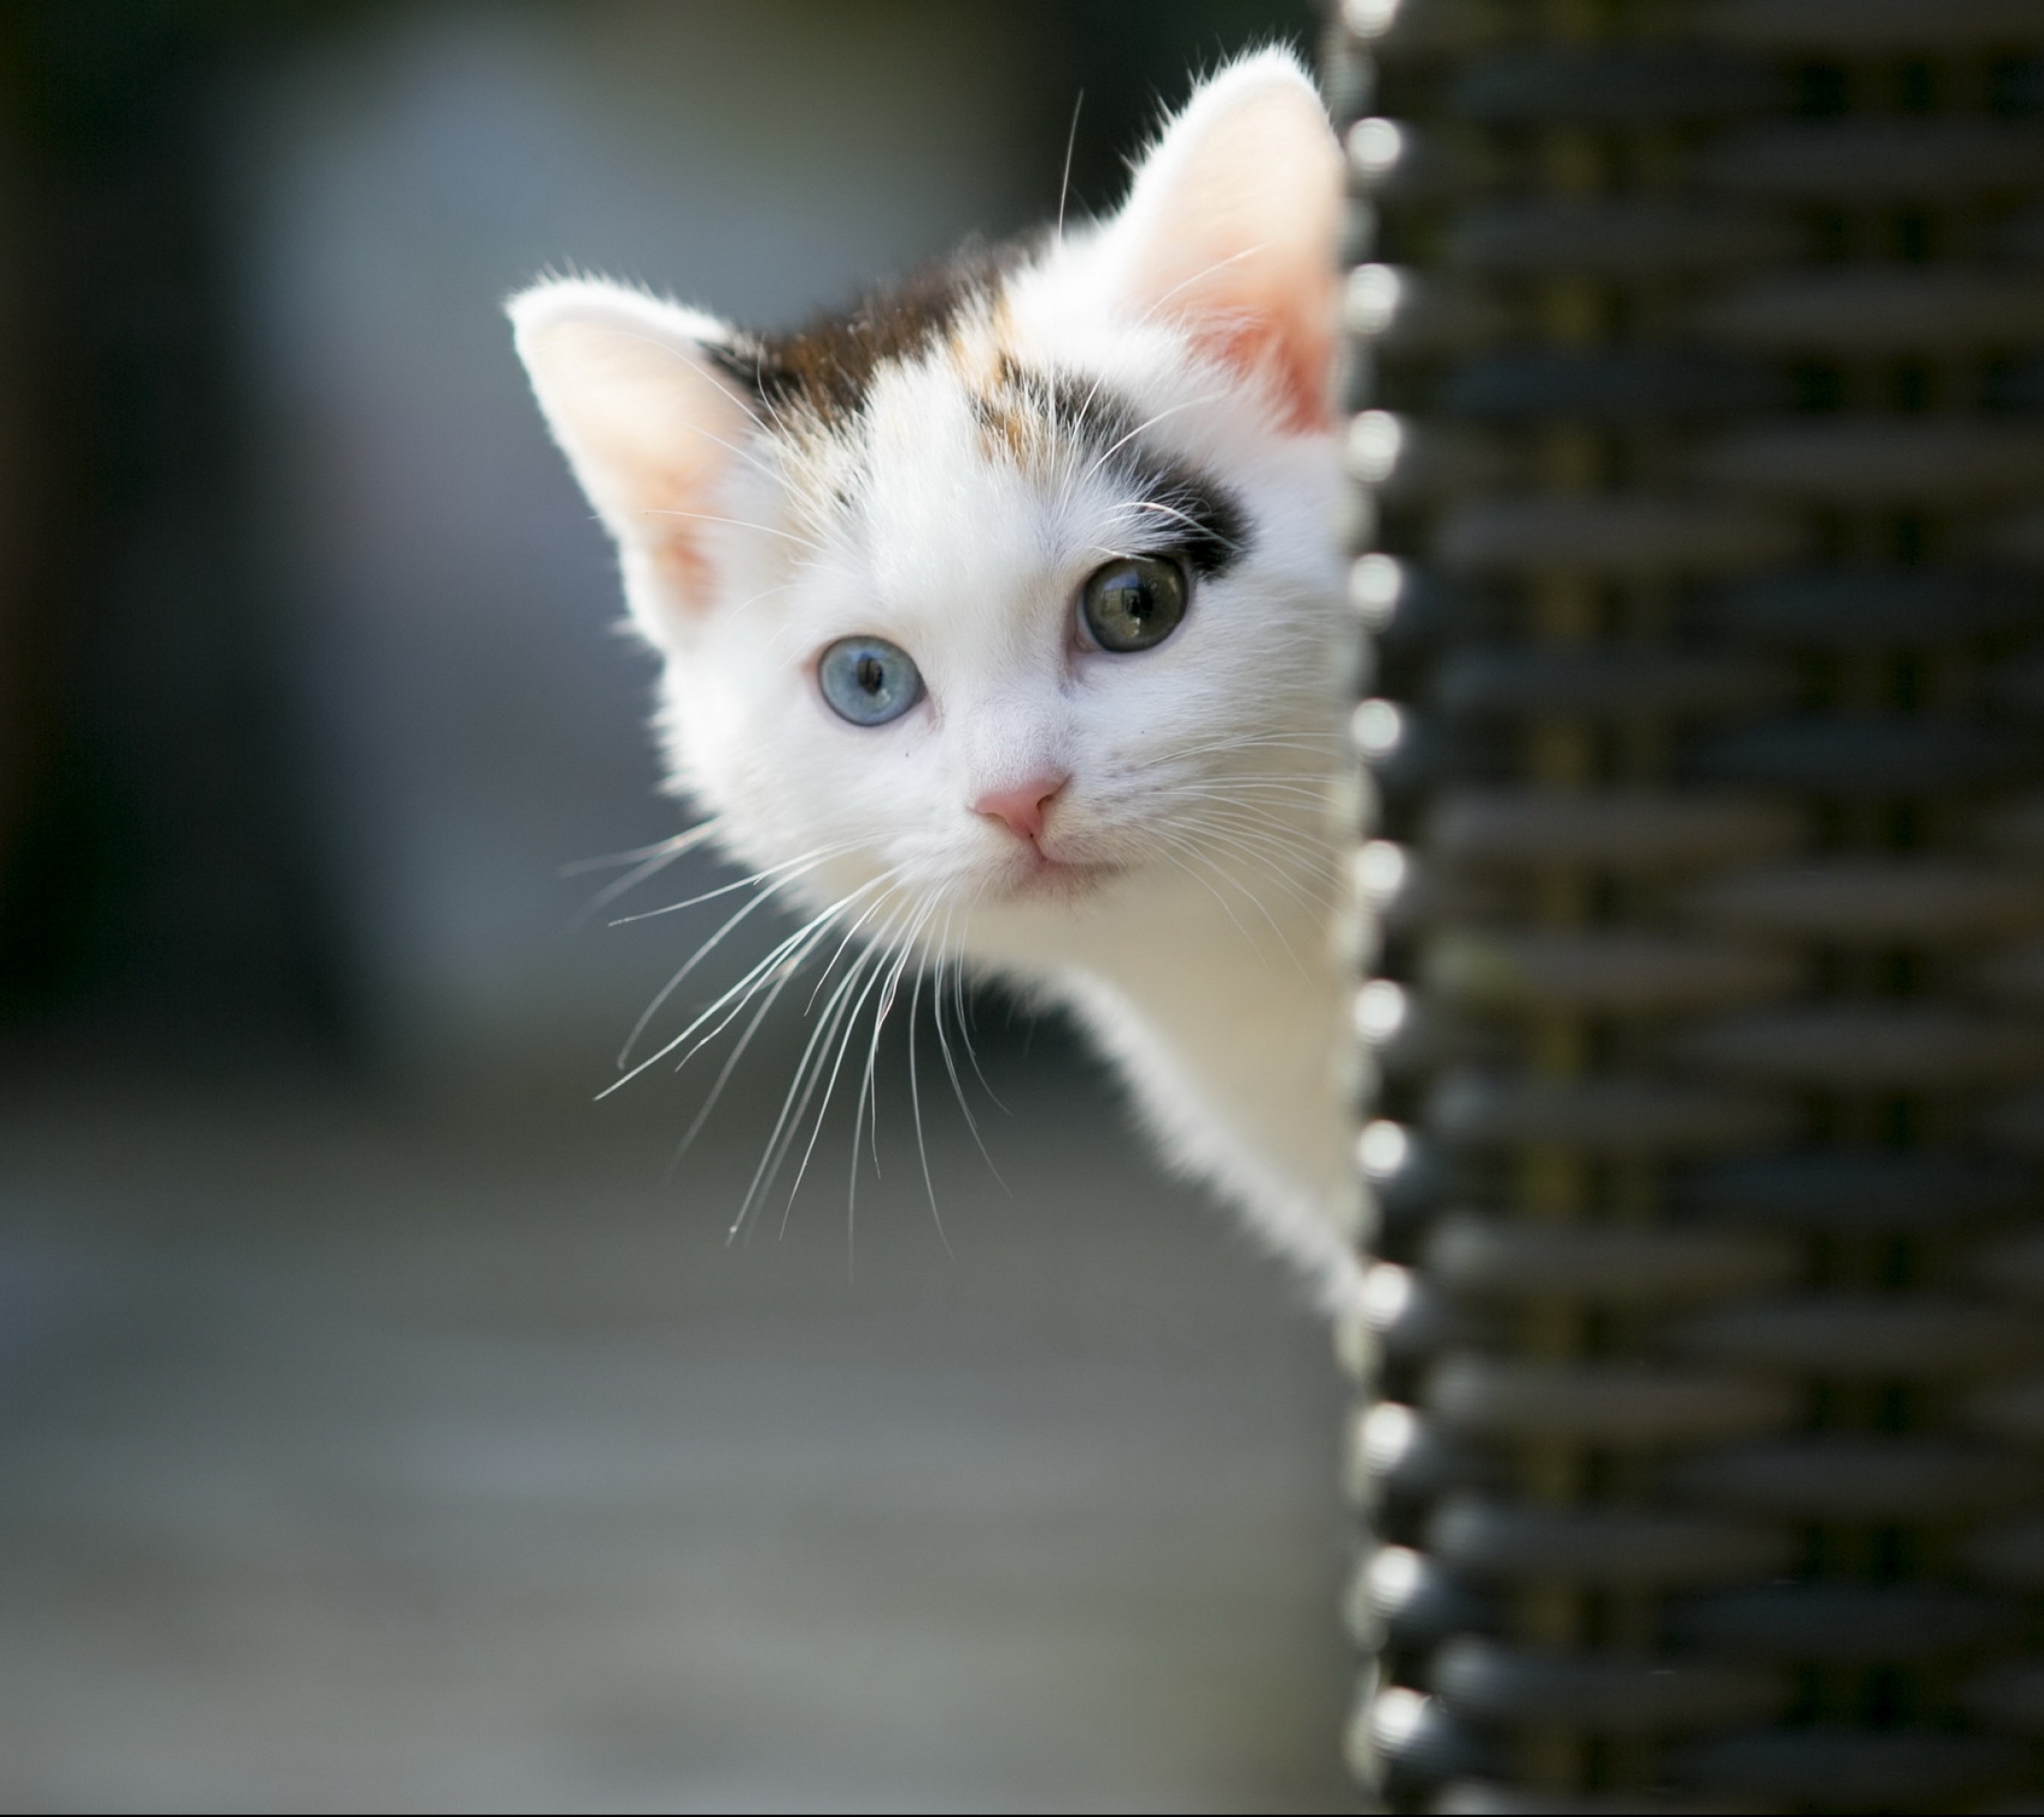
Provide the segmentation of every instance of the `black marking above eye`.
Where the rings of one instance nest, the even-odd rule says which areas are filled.
[[[1226,571],[1247,552],[1252,538],[1247,514],[1230,490],[1193,463],[1151,442],[1135,406],[1108,386],[1066,373],[1039,381],[1049,421],[1094,451],[1103,469],[1114,474],[1130,498],[1129,519],[1170,543],[1194,575],[1209,579]]]
[[[1138,507],[1138,516],[1155,520],[1196,574],[1208,579],[1226,572],[1247,550],[1249,537],[1246,517],[1232,496],[1217,483],[1181,464],[1168,463],[1154,477],[1145,508]]]
[[[1117,655],[1149,650],[1166,640],[1184,619],[1189,591],[1184,571],[1173,561],[1148,556],[1118,558],[1089,575],[1081,591],[1080,611],[1084,628],[1101,649]]]
[[[921,673],[907,653],[888,641],[872,636],[854,636],[838,640],[825,648],[817,666],[819,688],[829,707],[847,722],[863,727],[880,726],[900,717],[921,699],[925,691]]]

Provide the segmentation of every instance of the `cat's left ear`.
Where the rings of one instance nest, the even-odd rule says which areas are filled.
[[[1301,431],[1327,427],[1330,420],[1330,376],[1337,316],[1336,240],[1343,179],[1340,150],[1313,85],[1291,53],[1274,49],[1242,60],[1204,83],[1142,163],[1124,208],[1108,225],[1104,240],[1113,287],[1137,312],[1170,319],[1187,327],[1203,351],[1240,371],[1253,371],[1270,382],[1290,427]]]
[[[711,604],[715,577],[707,547],[725,481],[757,427],[748,398],[729,365],[735,337],[717,320],[609,282],[572,279],[544,282],[514,297],[507,306],[518,347],[549,426],[592,505],[621,545],[651,556],[679,606],[699,609]]]

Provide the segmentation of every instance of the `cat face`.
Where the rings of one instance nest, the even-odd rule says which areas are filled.
[[[678,783],[713,814],[732,855],[815,900],[864,899],[877,931],[964,913],[1026,920],[1193,884],[1218,866],[1283,867],[1331,757],[1332,456],[1325,406],[1338,161],[1319,103],[1291,60],[1274,52],[1235,65],[1204,88],[1150,155],[1121,213],[1100,227],[961,261],[799,335],[766,340],[617,287],[580,280],[539,286],[512,304],[520,345],[556,436],[619,542],[634,620],[667,656],[661,721]]]

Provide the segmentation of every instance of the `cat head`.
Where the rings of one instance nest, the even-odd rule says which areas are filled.
[[[551,428],[619,549],[633,621],[665,656],[661,718],[677,784],[714,816],[726,846],[749,866],[788,866],[802,894],[834,900],[864,891],[884,922],[955,905],[1022,915],[1164,881],[1278,846],[1330,750],[1334,462],[1328,405],[1340,158],[1320,103],[1294,59],[1269,51],[1233,64],[1203,86],[1142,161],[1124,207],[1103,222],[960,258],[798,334],[761,337],[613,283],[546,281],[510,303],[518,344]]]

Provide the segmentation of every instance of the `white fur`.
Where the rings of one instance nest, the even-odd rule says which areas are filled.
[[[606,284],[546,283],[512,303],[519,341],[551,425],[620,543],[633,619],[667,657],[661,722],[677,783],[714,815],[727,851],[748,868],[793,867],[790,893],[818,911],[853,898],[837,927],[997,975],[1073,1010],[1120,1068],[1166,1155],[1239,1201],[1274,1245],[1310,1269],[1330,1303],[1351,1291],[1349,1112],[1341,1098],[1347,980],[1329,934],[1343,855],[1325,798],[1340,759],[1333,657],[1340,637],[1333,441],[1325,420],[1299,422],[1300,390],[1324,386],[1338,161],[1317,99],[1290,57],[1265,52],[1207,82],[1150,157],[1120,217],[1053,244],[942,348],[882,371],[856,425],[794,433],[754,419],[700,352],[728,332],[710,319]],[[1100,379],[1137,407],[1145,441],[1219,478],[1246,511],[1248,554],[1197,590],[1184,626],[1153,651],[1113,656],[1074,642],[1075,599],[1086,575],[1111,556],[1165,547],[1171,525],[1131,509],[1107,469],[1089,458],[1045,469],[991,452],[971,383],[1001,352],[1028,367]],[[881,635],[912,654],[927,697],[894,724],[864,730],[836,717],[818,694],[813,663],[826,644],[854,632]],[[1070,865],[1114,868],[1106,879],[1044,883],[1025,842],[971,805],[989,791],[1060,771],[1071,779],[1049,809],[1043,852]]]

